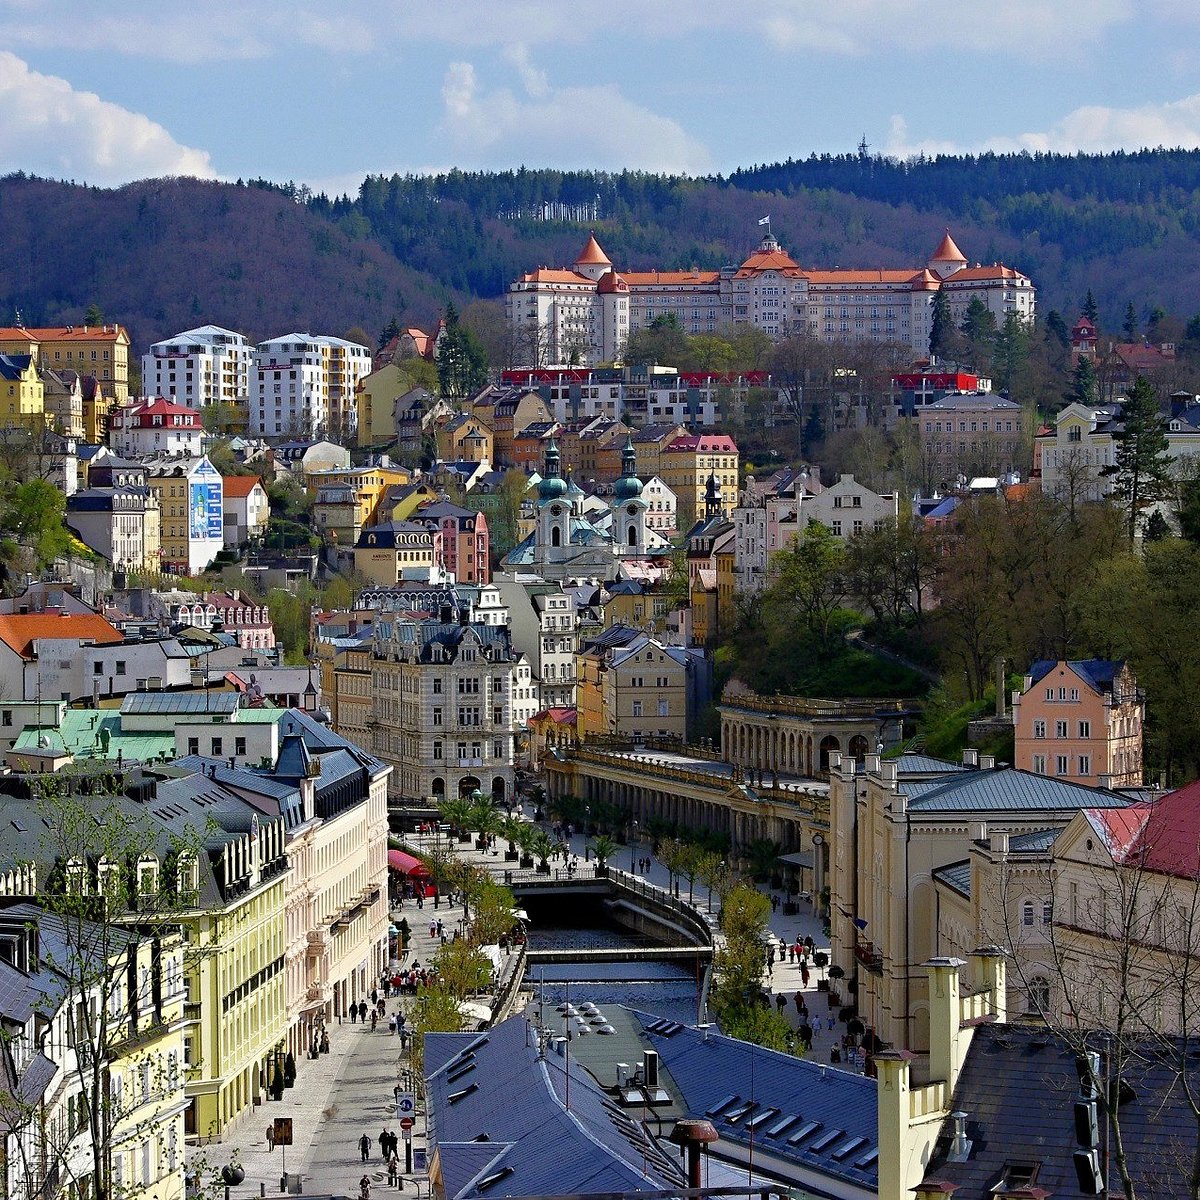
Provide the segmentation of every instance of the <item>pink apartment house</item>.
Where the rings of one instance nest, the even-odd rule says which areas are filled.
[[[1016,768],[1092,786],[1139,787],[1143,782],[1143,748],[1144,696],[1126,662],[1093,659],[1080,661],[1036,661],[1025,676],[1023,691],[1013,693]]]

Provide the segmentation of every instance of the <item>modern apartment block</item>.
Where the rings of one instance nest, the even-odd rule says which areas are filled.
[[[572,266],[556,269],[540,267],[511,283],[506,303],[511,331],[523,364],[536,367],[557,364],[586,366],[619,359],[630,334],[669,314],[690,334],[710,333],[726,325],[750,325],[776,338],[804,331],[825,341],[898,342],[920,357],[928,353],[934,295],[945,289],[956,325],[961,322],[972,300],[980,299],[1001,325],[1010,313],[1030,322],[1035,312],[1035,290],[1027,275],[1001,264],[971,264],[947,233],[924,266],[895,269],[803,269],[769,232],[743,263],[712,270],[660,271],[619,271],[592,236]]]
[[[170,397],[197,409],[219,402],[244,408],[249,398],[251,367],[254,349],[247,338],[239,333],[213,325],[205,325],[154,343],[142,358],[142,390],[145,395]]]
[[[373,368],[369,348],[340,338],[304,333],[292,333],[260,343],[254,351],[251,368],[249,434],[270,437],[330,437],[343,443],[357,437],[358,413],[356,391],[359,383]]]

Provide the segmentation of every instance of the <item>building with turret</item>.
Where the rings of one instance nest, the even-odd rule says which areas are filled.
[[[956,326],[962,321],[972,300],[979,299],[1001,327],[1009,313],[1031,322],[1035,312],[1035,289],[1028,276],[1002,264],[971,264],[947,232],[925,265],[920,268],[827,270],[800,267],[769,231],[743,263],[710,270],[619,272],[592,235],[571,267],[540,267],[511,283],[506,302],[518,365],[534,367],[558,365],[582,367],[621,359],[629,335],[671,314],[689,334],[711,333],[727,325],[749,325],[777,338],[804,331],[827,342],[864,341],[898,343],[921,357],[928,353],[934,296],[945,291]]]

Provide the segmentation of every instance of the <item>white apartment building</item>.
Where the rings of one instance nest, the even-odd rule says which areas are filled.
[[[371,668],[372,708],[375,720],[373,753],[392,767],[391,792],[406,800],[468,796],[477,789],[499,803],[511,795],[514,783],[513,766],[514,716],[512,696],[516,677],[516,659],[507,628],[468,622],[399,619],[375,624]]]
[[[895,523],[898,513],[898,499],[896,494],[879,494],[855,480],[853,474],[842,474],[837,481],[815,495],[805,494],[800,506],[800,528],[814,521],[819,521],[832,531],[835,537],[845,540],[887,522]]]
[[[253,353],[250,388],[249,434],[270,437],[330,437],[336,441],[348,441],[357,435],[356,386],[373,369],[369,348],[337,337],[292,333],[260,343]]]
[[[536,575],[517,574],[501,576],[496,582],[509,613],[512,642],[517,652],[528,656],[532,667],[532,678],[537,692],[535,712],[550,707],[574,707],[576,699],[575,658],[578,647],[578,615],[573,601],[559,583],[549,583]]]
[[[213,325],[205,325],[154,343],[142,358],[142,389],[144,394],[175,398],[192,407],[199,408],[220,402],[245,406],[250,391],[250,374],[253,346],[242,334]]]
[[[200,412],[195,408],[157,395],[132,400],[112,413],[109,419],[109,445],[119,455],[134,458],[163,455],[197,457],[203,453],[204,432]]]
[[[644,483],[641,494],[647,505],[645,516],[646,529],[652,530],[669,539],[673,537],[677,531],[677,520],[676,513],[677,503],[675,493],[656,474]]]
[[[688,334],[712,332],[725,325],[749,324],[776,338],[805,330],[827,342],[859,340],[900,343],[919,356],[927,355],[934,295],[944,288],[956,323],[960,323],[972,298],[979,298],[1001,325],[1009,312],[1032,321],[1035,309],[1035,290],[1027,275],[1001,264],[971,265],[947,233],[923,268],[823,270],[801,268],[769,232],[742,265],[703,271],[618,271],[592,236],[571,268],[539,268],[511,283],[506,302],[512,334],[528,365],[566,364],[583,366],[620,359],[628,335],[671,313]]]

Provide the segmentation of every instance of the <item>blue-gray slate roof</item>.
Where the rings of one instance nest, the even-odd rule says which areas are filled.
[[[878,1185],[878,1124],[876,1080],[717,1034],[660,1020],[640,1013],[645,1033],[679,1089],[681,1106],[696,1116],[711,1120],[722,1140],[747,1146],[753,1137],[755,1156],[773,1157],[795,1169],[873,1189]]]
[[[951,1110],[966,1112],[966,1135],[972,1146],[964,1162],[947,1161],[954,1121],[946,1118],[924,1178],[954,1184],[959,1200],[991,1198],[1010,1164],[1025,1164],[1036,1168],[1033,1186],[1056,1198],[1080,1195],[1072,1155],[1076,1148],[1073,1107],[1078,1090],[1074,1051],[1046,1029],[996,1025],[977,1028],[955,1090]],[[1122,1096],[1120,1108],[1122,1138],[1139,1197],[1160,1200],[1189,1195],[1189,1174],[1195,1151],[1196,1124],[1185,1103],[1178,1064],[1183,1063],[1193,1092],[1200,1084],[1200,1063],[1194,1054],[1166,1039],[1130,1048],[1125,1077],[1133,1092]],[[1124,1195],[1114,1162],[1108,1176],[1109,1195]],[[1097,1036],[1094,1048],[1101,1049],[1104,1040]]]
[[[1124,660],[1089,659],[1068,661],[1067,665],[1077,674],[1092,685],[1097,692],[1111,691],[1113,682],[1124,666]],[[1033,663],[1029,671],[1032,683],[1036,684],[1048,674],[1057,664],[1057,660],[1040,660]]]
[[[426,1087],[430,1120],[427,1138],[431,1152],[438,1153],[448,1199],[643,1191],[683,1186],[683,1175],[670,1147],[670,1158],[600,1088],[583,1068],[549,1048],[540,1057],[536,1036],[524,1017],[513,1017],[483,1034],[432,1034],[425,1037]],[[570,1080],[570,1103],[567,1108],[567,1076]]]
[[[1126,807],[1129,802],[1127,797],[1106,789],[1090,787],[1056,778],[1005,767],[986,770],[971,770],[956,774],[948,779],[901,780],[898,787],[908,798],[908,811],[921,813],[1014,811],[1047,812],[1076,810],[1082,808],[1107,808]]]

